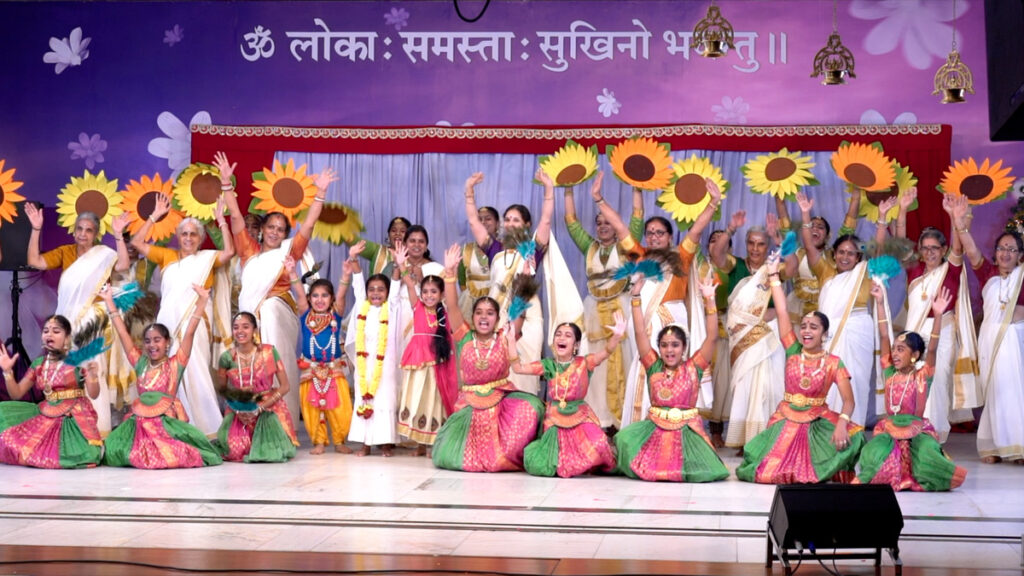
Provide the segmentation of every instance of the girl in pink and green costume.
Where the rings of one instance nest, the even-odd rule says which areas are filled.
[[[486,296],[477,299],[472,306],[472,329],[465,321],[459,308],[455,285],[458,265],[461,258],[461,247],[456,243],[445,253],[445,300],[456,343],[455,356],[460,389],[454,412],[441,427],[436,438],[432,455],[435,467],[474,472],[522,471],[524,448],[535,439],[540,418],[544,411],[543,402],[534,395],[519,391],[509,379],[509,364],[506,345],[498,330],[500,307],[496,301]]]
[[[686,333],[674,323],[664,327],[658,335],[658,353],[651,347],[640,298],[643,280],[633,283],[631,304],[638,354],[646,371],[651,403],[647,418],[628,425],[616,434],[615,441],[618,454],[618,469],[627,476],[649,481],[704,482],[723,480],[729,476],[729,472],[715,451],[696,407],[702,373],[710,367],[717,338],[717,309],[714,302],[716,284],[710,276],[699,287],[704,298],[708,335],[697,352],[686,360]]]

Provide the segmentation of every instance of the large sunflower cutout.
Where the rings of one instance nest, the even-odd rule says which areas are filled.
[[[15,167],[4,172],[5,159],[0,159],[0,220],[1,227],[3,219],[12,224],[17,212],[15,204],[24,201],[24,197],[14,192],[22,187],[23,182],[14,181]]]
[[[221,194],[220,171],[212,165],[197,162],[189,165],[179,176],[173,188],[173,207],[179,209],[187,216],[196,218],[203,222],[208,222],[214,219],[216,203]]]
[[[132,216],[128,229],[129,233],[134,236],[143,226],[154,210],[157,198],[161,195],[171,198],[172,186],[171,181],[163,181],[158,172],[151,178],[143,174],[138,181],[132,179],[126,188],[122,192],[123,197],[121,208]],[[175,232],[176,228],[183,218],[179,211],[173,209],[152,224],[144,240],[148,242],[162,242],[169,239]]]
[[[251,211],[262,213],[279,212],[283,214],[293,223],[297,214],[310,206],[317,191],[313,177],[306,174],[307,164],[302,164],[296,170],[293,159],[289,159],[284,166],[275,158],[272,169],[266,168],[261,172],[253,174],[255,191],[252,200]]]
[[[878,144],[870,144],[843,142],[837,151],[832,154],[831,162],[834,169],[839,178],[848,183],[867,192],[875,192],[886,191],[893,186],[895,179],[895,173],[892,160],[885,155]]]
[[[597,161],[598,151],[597,144],[587,148],[572,140],[568,140],[563,147],[550,156],[542,156],[539,160],[540,166],[553,182],[555,186],[570,187],[578,185],[594,176],[597,170]]]
[[[678,161],[672,165],[673,175],[669,184],[657,198],[657,204],[668,213],[683,228],[688,228],[703,211],[710,201],[710,196],[707,192],[705,179],[710,178],[717,184],[724,199],[729,183],[723,177],[721,170],[704,157],[699,157],[694,154],[690,158]]]
[[[810,186],[819,184],[810,169],[816,165],[811,160],[811,156],[801,156],[801,152],[789,152],[786,147],[777,152],[758,156],[746,163],[740,170],[744,173],[748,188],[757,193],[769,194],[782,199],[792,199],[801,187]]]
[[[350,207],[339,203],[325,203],[318,219],[315,223],[312,233],[313,237],[335,245],[352,243],[365,228],[358,213]],[[305,210],[298,215],[298,220],[304,220],[307,212]]]
[[[121,196],[117,191],[118,179],[109,180],[101,170],[97,176],[85,170],[81,178],[72,177],[58,196],[57,212],[59,216],[58,223],[68,229],[69,233],[73,233],[76,221],[79,215],[86,212],[91,212],[99,218],[100,222],[97,238],[101,237],[110,230],[112,219],[124,212],[120,206]]]
[[[943,193],[966,196],[971,205],[982,205],[1002,198],[1011,187],[1014,179],[1010,174],[1012,167],[1002,168],[1002,160],[991,164],[987,157],[979,168],[974,158],[969,158],[956,162],[945,171],[938,188]]]
[[[890,188],[880,191],[861,191],[860,216],[871,222],[876,222],[880,220],[879,205],[887,199],[893,197],[902,198],[909,188],[916,186],[918,180],[910,169],[901,165],[894,160],[892,164],[895,176],[895,183]],[[885,214],[885,221],[890,222],[897,218],[899,213],[899,205],[897,204]],[[917,210],[918,205],[916,199],[907,211]]]
[[[607,146],[606,155],[615,175],[624,183],[637,188],[647,190],[660,190],[666,187],[673,174],[671,167],[670,146],[666,144],[660,144],[652,139],[635,137],[614,146]]]

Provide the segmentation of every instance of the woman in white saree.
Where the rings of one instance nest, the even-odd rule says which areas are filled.
[[[511,288],[514,277],[519,274],[536,274],[539,260],[544,259],[545,271],[549,271],[552,259],[561,260],[551,229],[554,207],[553,182],[543,170],[538,170],[534,177],[544,185],[544,199],[541,216],[532,238],[536,246],[534,252],[525,256],[516,246],[503,247],[492,238],[481,221],[475,203],[475,186],[483,181],[483,174],[478,172],[470,176],[465,185],[466,212],[471,232],[478,246],[486,253],[491,254],[489,291],[488,295],[496,300],[500,306],[499,328],[508,322],[508,308],[512,301]],[[524,316],[520,336],[517,341],[518,350],[524,364],[540,360],[544,342],[544,320],[539,295],[534,295]],[[514,229],[528,231],[532,224],[531,216],[526,206],[515,204],[506,209],[503,216],[503,227],[506,233]],[[563,262],[551,270],[562,276],[560,282],[550,274],[546,274],[544,279],[550,304],[554,299],[555,288],[576,290]],[[536,394],[540,391],[539,377],[512,373],[508,378],[520,391]],[[555,307],[549,310],[552,323],[561,316]]]
[[[978,334],[978,354],[980,394],[984,401],[984,408],[980,417],[977,435],[977,449],[984,463],[995,463],[1003,460],[1024,466],[1024,292],[1021,288],[1024,281],[1024,266],[1021,262],[1024,246],[1021,236],[1014,232],[1005,232],[996,239],[994,263],[982,256],[970,232],[970,215],[966,199],[956,198],[953,209],[954,227],[962,242],[965,253],[974,269],[981,287],[984,310],[984,318]]]
[[[929,333],[940,333],[933,379],[923,415],[932,423],[941,443],[945,443],[951,427],[951,420],[957,422],[973,420],[972,408],[978,407],[981,401],[977,393],[977,345],[961,241],[954,228],[951,233],[952,246],[946,259],[946,236],[935,227],[927,227],[922,230],[918,241],[919,263],[907,271],[907,295],[903,318],[897,317],[896,328],[918,333],[924,337],[927,346]],[[939,320],[941,326],[935,330],[930,301],[944,285],[953,296],[953,300]],[[917,197],[916,188],[910,188],[900,200],[900,209],[896,227],[896,236],[906,238],[906,212]],[[943,195],[943,207],[950,216],[952,225],[953,196]]]
[[[328,185],[338,179],[334,170],[327,168],[315,176],[314,181],[317,191],[305,217],[294,237],[288,239],[291,229],[289,219],[279,212],[271,212],[264,218],[259,243],[249,235],[235,196],[231,178],[235,165],[230,163],[223,152],[217,152],[214,164],[219,170],[224,198],[231,216],[231,227],[236,249],[242,263],[242,285],[239,295],[238,310],[252,313],[257,317],[261,343],[275,346],[290,383],[300,382],[296,351],[299,339],[299,323],[294,302],[291,295],[288,276],[283,267],[285,258],[290,255],[297,261],[302,259],[313,229],[322,209]],[[285,399],[294,419],[299,413],[298,386],[291,386]]]
[[[818,310],[829,318],[830,334],[825,346],[828,353],[838,355],[850,372],[855,401],[855,408],[852,417],[854,423],[863,426],[866,422],[869,402],[874,393],[873,369],[876,363],[876,322],[868,308],[872,280],[867,273],[867,262],[862,253],[861,242],[855,235],[841,235],[833,245],[835,262],[827,261],[813,241],[809,227],[803,227],[802,238],[808,261],[821,285]],[[797,196],[804,224],[809,224],[814,201],[801,192]],[[894,195],[880,204],[879,213],[885,215],[895,206],[896,199]],[[839,406],[840,398],[837,388],[832,388],[826,402]],[[880,244],[886,233],[885,220],[878,222],[876,240]]]
[[[100,226],[99,218],[91,212],[80,212],[76,220],[73,231],[74,243],[65,245],[41,254],[39,249],[40,233],[43,223],[43,212],[30,202],[25,202],[25,211],[32,228],[28,245],[27,264],[39,270],[62,269],[58,285],[56,314],[63,316],[71,322],[72,328],[69,343],[85,328],[97,322],[106,323],[106,309],[98,297],[100,289],[108,282],[117,262],[117,253],[108,247],[98,243]],[[97,413],[97,426],[102,436],[106,436],[111,430],[111,397],[108,371],[110,351],[97,358],[99,393],[95,398],[89,397]],[[100,337],[112,337],[108,327]],[[117,238],[118,243],[124,239]],[[122,364],[127,365],[127,359]]]
[[[152,224],[163,218],[171,208],[169,198],[160,195],[152,213],[130,242],[142,255],[161,268],[161,304],[156,320],[171,332],[174,347],[168,353],[173,355],[194,311],[202,318],[194,334],[191,354],[177,392],[191,424],[210,437],[215,436],[223,419],[211,372],[231,338],[230,319],[230,298],[231,292],[228,266],[234,254],[233,242],[224,215],[224,200],[219,198],[214,214],[225,244],[223,250],[200,250],[207,235],[202,223],[194,218],[186,218],[179,223],[176,232],[178,250],[144,243]],[[192,288],[193,284],[211,289],[211,295],[203,310],[195,311],[199,297]]]
[[[652,277],[646,278],[640,294],[647,332],[652,337],[651,346],[657,348],[656,338],[664,326],[675,323],[686,330],[691,350],[701,346],[706,336],[703,300],[693,282],[695,259],[699,250],[699,236],[712,219],[721,201],[721,191],[709,177],[705,184],[711,199],[697,218],[677,248],[682,264],[682,276],[668,275],[659,281]],[[657,216],[648,219],[644,225],[644,235],[647,245],[643,247],[633,240],[629,229],[612,207],[601,198],[597,203],[603,216],[610,222],[623,249],[641,259],[651,250],[668,250],[672,242],[672,225],[665,217]],[[632,359],[628,367],[622,413],[620,417],[622,427],[643,419],[648,412],[650,402],[645,370],[635,352],[637,345],[633,342],[630,349]],[[711,371],[705,371],[698,407],[705,411],[710,408]]]

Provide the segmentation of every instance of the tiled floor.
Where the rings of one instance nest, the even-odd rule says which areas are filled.
[[[210,469],[159,471],[107,468],[61,472],[0,466],[0,544],[19,545],[330,552],[543,558],[620,559],[758,563],[765,560],[764,530],[775,487],[741,483],[733,477],[724,482],[698,485],[642,482],[619,477],[585,477],[567,480],[538,478],[522,474],[470,474],[435,469],[429,461],[402,450],[390,459],[329,453],[315,458],[304,451],[290,463],[270,465],[227,464]],[[1024,528],[1024,466],[980,464],[974,451],[972,435],[954,435],[946,449],[969,471],[965,485],[950,493],[897,495],[906,521],[900,548],[906,565],[919,567],[1020,569]],[[740,461],[729,453],[725,463],[733,470]]]

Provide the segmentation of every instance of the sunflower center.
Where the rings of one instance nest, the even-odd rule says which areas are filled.
[[[678,179],[674,186],[674,193],[676,197],[681,203],[689,205],[694,205],[701,201],[707,194],[707,189],[705,179],[696,174],[690,173],[684,175]]]
[[[767,180],[774,182],[785,180],[795,173],[797,169],[797,165],[791,158],[779,157],[771,159],[765,168],[765,176]]]
[[[325,205],[322,210],[318,220],[326,224],[331,225],[342,224],[348,219],[347,211],[342,208],[334,206],[329,206]]]
[[[214,204],[221,193],[219,177],[209,174],[199,174],[193,179],[190,188],[194,199],[199,203],[203,205]]]
[[[862,189],[873,186],[876,182],[876,176],[873,170],[869,167],[860,163],[850,163],[844,170],[844,175],[847,181]]]
[[[102,192],[95,190],[86,190],[81,193],[77,199],[75,205],[76,214],[81,214],[84,212],[90,212],[94,214],[102,220],[106,214],[109,206],[108,199]]]
[[[299,206],[304,198],[304,190],[300,183],[294,179],[290,178],[282,178],[273,183],[272,193],[273,197],[278,204],[285,208],[294,208]]]
[[[873,204],[877,206],[888,199],[894,197],[898,196],[898,188],[894,186],[886,190],[871,192],[866,192],[867,199]]]
[[[970,200],[978,200],[983,199],[989,195],[994,187],[994,183],[990,176],[983,174],[974,174],[964,178],[960,186],[960,192]]]
[[[154,211],[155,209],[157,199],[161,192],[153,190],[145,192],[139,199],[137,202],[137,214],[141,220],[147,220]],[[169,213],[165,213],[156,221],[158,222],[166,218]]]
[[[651,179],[655,173],[655,166],[652,160],[646,156],[641,154],[634,154],[625,159],[623,166],[624,173],[631,179],[638,182],[645,182]]]
[[[556,178],[556,184],[561,185],[567,185],[576,183],[582,180],[586,173],[586,168],[580,164],[572,164],[562,169],[558,174]]]

